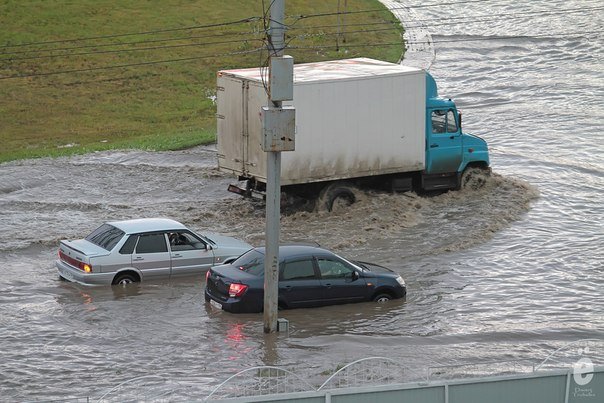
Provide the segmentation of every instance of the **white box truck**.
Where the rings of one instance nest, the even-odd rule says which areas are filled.
[[[281,173],[282,191],[308,200],[321,199],[328,210],[338,197],[354,203],[353,186],[366,186],[396,191],[405,191],[415,187],[427,190],[458,187],[464,170],[470,166],[489,167],[488,150],[485,140],[461,132],[461,119],[452,100],[438,98],[436,83],[424,70],[366,58],[351,59],[294,65],[293,101],[283,103],[295,106],[295,151],[282,152]],[[219,170],[239,176],[240,184],[230,186],[229,190],[248,196],[264,195],[266,180],[266,154],[262,149],[261,107],[268,105],[266,69],[253,68],[219,71],[217,79],[217,145]]]

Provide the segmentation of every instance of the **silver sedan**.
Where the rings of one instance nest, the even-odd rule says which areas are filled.
[[[84,239],[70,241],[64,240],[60,242],[58,257],[56,264],[59,274],[63,279],[87,285],[114,284],[126,284],[146,280],[190,275],[205,272],[212,266],[232,260],[253,247],[249,244],[231,237],[214,234],[197,234],[179,222],[163,218],[149,218],[110,222],[103,224]]]

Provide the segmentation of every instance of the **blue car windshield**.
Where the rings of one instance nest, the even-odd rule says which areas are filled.
[[[122,238],[124,236],[124,232],[117,228],[108,224],[104,224],[98,228],[85,238],[88,241],[106,250],[111,251],[115,246]]]
[[[256,250],[252,249],[242,255],[231,264],[241,270],[253,275],[260,276],[264,276],[264,254],[263,254]]]

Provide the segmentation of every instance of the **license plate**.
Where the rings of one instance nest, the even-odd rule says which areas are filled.
[[[222,304],[219,303],[212,299],[210,299],[210,305],[218,309],[222,310]]]
[[[65,279],[70,281],[74,281],[74,279],[71,273],[70,273],[66,270],[65,269],[61,269],[60,272],[61,276],[65,278]]]

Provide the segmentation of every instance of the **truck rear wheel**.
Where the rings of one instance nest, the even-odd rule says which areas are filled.
[[[344,182],[335,182],[325,187],[321,192],[318,199],[318,205],[319,210],[324,210],[331,212],[335,207],[344,206],[350,206],[357,200],[353,189],[351,185]]]

